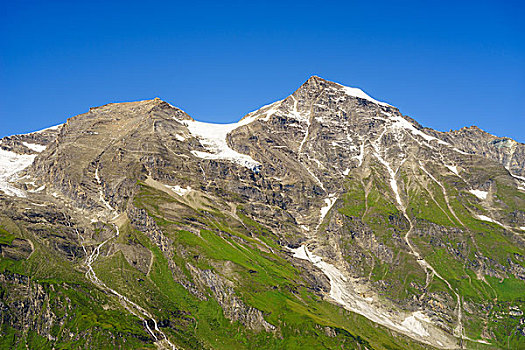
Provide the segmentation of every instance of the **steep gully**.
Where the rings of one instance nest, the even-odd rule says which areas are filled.
[[[85,275],[90,281],[101,289],[117,297],[119,301],[129,312],[143,321],[146,329],[152,336],[155,340],[156,346],[160,349],[177,349],[164,332],[159,329],[157,321],[149,312],[139,305],[110,287],[99,278],[93,268],[93,265],[99,257],[101,248],[109,242],[119,236],[120,231],[116,221],[119,216],[118,212],[105,200],[102,188],[102,182],[99,176],[98,166],[95,172],[95,178],[99,186],[99,198],[106,208],[115,214],[111,221],[116,233],[108,238],[91,250],[89,254],[86,248],[86,243],[85,239],[75,227],[68,220],[68,225],[74,229],[79,239],[79,241],[86,256],[86,259],[83,264],[87,269]],[[153,329],[148,325],[150,320],[153,324]],[[158,335],[160,335],[160,340]]]

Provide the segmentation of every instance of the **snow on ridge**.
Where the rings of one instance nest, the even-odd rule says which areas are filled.
[[[19,154],[1,149],[0,150],[0,191],[1,191],[10,196],[26,197],[25,192],[22,190],[17,188],[10,183],[12,180],[16,179],[16,174],[23,170],[32,164],[36,156],[35,154],[31,155]]]
[[[430,135],[429,135],[414,127],[414,125],[405,119],[398,115],[381,111],[384,115],[388,116],[393,123],[392,126],[396,128],[402,128],[408,130],[413,134],[421,137],[427,141],[435,141],[440,144],[448,145],[448,143]]]
[[[341,84],[337,83],[334,84],[336,84],[341,87],[342,87],[345,93],[350,96],[360,98],[382,106],[388,107],[392,107],[392,106],[384,102],[379,101],[374,99],[362,90],[358,88],[345,86]]]
[[[242,123],[244,125],[248,124],[258,119],[268,121],[271,116],[276,112],[280,105],[284,100],[279,100],[272,103],[263,106],[246,114],[238,123]],[[262,114],[265,116],[261,119]]]
[[[23,145],[32,150],[39,153],[45,150],[47,146],[43,145],[30,143],[24,142],[22,142]]]
[[[65,124],[59,124],[54,126],[53,126],[43,129],[24,134],[19,134],[22,135],[28,135],[36,133],[41,133],[45,131],[54,130],[56,130]]]
[[[263,114],[266,116],[260,120],[267,121],[268,121],[271,116],[277,111],[280,106],[280,105],[283,100],[280,100],[267,105],[266,105],[262,107],[257,110],[250,113],[244,118],[240,121],[245,121],[245,119],[247,123],[250,123],[256,119],[257,119],[257,115]],[[257,112],[263,112],[258,114],[257,113]]]
[[[471,189],[473,190],[469,190],[470,194],[471,193],[480,199],[485,200],[487,198],[488,192],[486,191]]]
[[[367,94],[362,90],[358,88],[343,86],[344,90],[346,94],[351,96],[361,98],[382,106],[391,107],[391,105],[387,104],[388,103],[378,101],[374,99]]]

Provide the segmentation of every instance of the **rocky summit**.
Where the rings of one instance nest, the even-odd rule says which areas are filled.
[[[103,105],[67,120],[64,124],[33,133],[0,139],[0,347],[39,349],[436,349],[525,349],[525,145],[508,138],[497,137],[473,127],[443,133],[424,127],[392,106],[375,100],[359,89],[347,87],[313,76],[288,97],[250,113],[235,124],[212,124],[196,121],[185,112],[160,99]]]

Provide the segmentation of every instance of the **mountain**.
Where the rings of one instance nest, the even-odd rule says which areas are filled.
[[[196,121],[183,111],[159,99],[105,105],[69,119],[62,125],[30,134],[9,136],[0,140],[0,316],[2,348],[130,348],[193,349],[431,349],[515,349],[525,347],[525,145],[507,138],[498,138],[474,127],[444,133],[423,127],[391,105],[374,100],[359,89],[351,88],[313,76],[290,96],[248,114],[236,124],[209,124]]]

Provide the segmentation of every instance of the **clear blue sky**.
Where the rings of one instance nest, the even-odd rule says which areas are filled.
[[[111,102],[128,101],[159,97],[183,109],[199,121],[234,122],[246,113],[290,94],[313,74],[351,86],[359,87],[376,99],[388,102],[426,126],[446,130],[475,125],[499,136],[508,136],[525,143],[525,1],[371,1],[261,2],[239,1],[230,3],[190,1],[179,2],[87,1],[3,1],[0,18],[0,136],[31,131],[64,122],[67,118],[87,111],[89,107]]]

